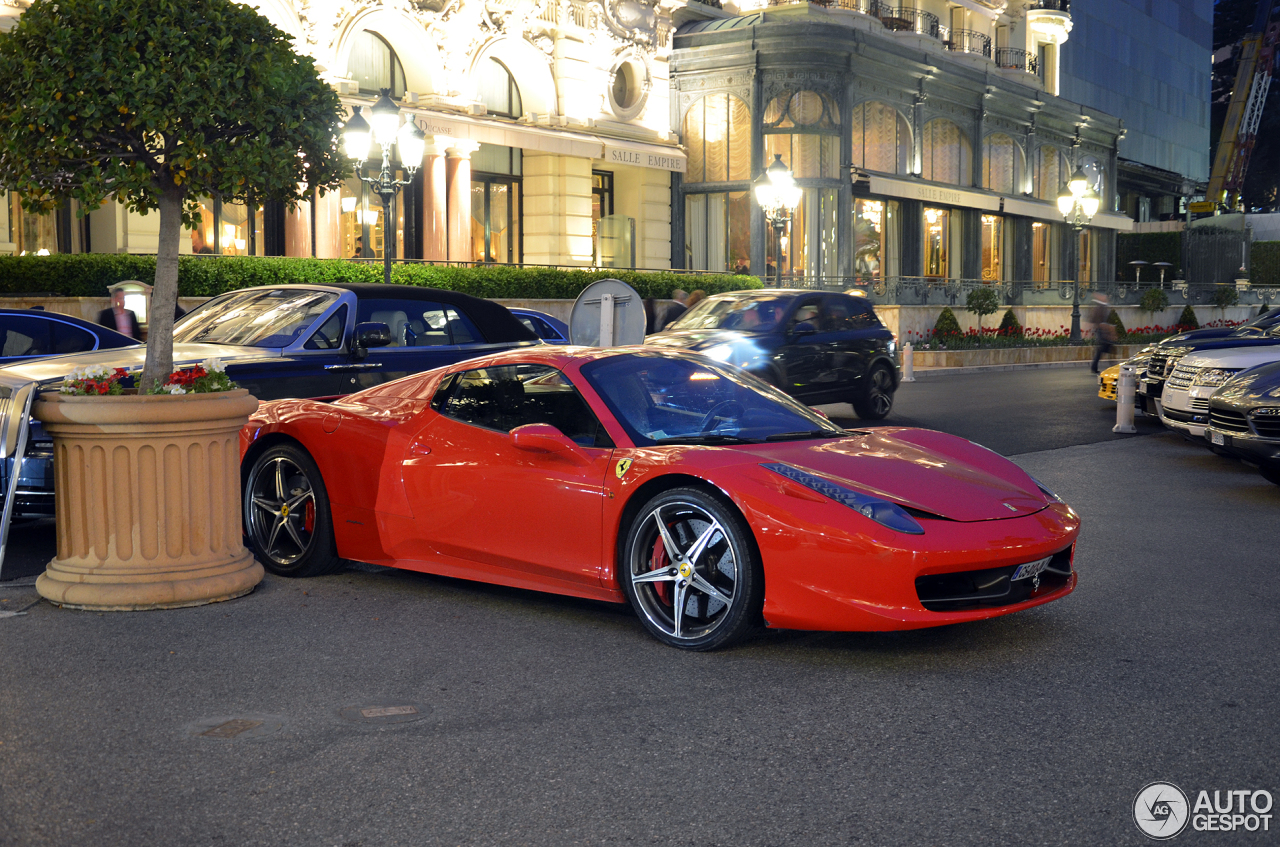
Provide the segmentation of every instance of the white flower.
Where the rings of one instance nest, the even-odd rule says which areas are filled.
[[[182,395],[187,393],[185,388],[181,385],[177,384],[165,384],[161,390],[171,395]]]
[[[215,357],[204,360],[201,364],[205,371],[210,374],[217,373],[225,373],[225,364],[218,358]]]

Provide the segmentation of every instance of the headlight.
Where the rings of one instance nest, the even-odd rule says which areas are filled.
[[[906,510],[896,504],[857,491],[782,463],[761,463],[763,467],[805,486],[895,531],[910,534],[924,534],[924,529]]]
[[[1194,380],[1194,385],[1207,386],[1221,386],[1235,374],[1239,369],[1223,369],[1211,368],[1202,370],[1197,374]]]
[[[1250,413],[1253,416],[1280,416],[1280,408],[1274,407],[1261,407],[1253,409]]]
[[[711,358],[725,363],[729,363],[733,355],[733,344],[721,344],[704,350],[702,354]]]
[[[1033,477],[1030,477],[1040,491],[1044,494],[1046,498],[1052,502],[1062,503],[1066,503],[1060,496]]]

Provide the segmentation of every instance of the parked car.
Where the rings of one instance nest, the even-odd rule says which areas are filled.
[[[0,367],[35,358],[140,345],[138,341],[115,330],[68,315],[36,309],[0,309]]]
[[[702,300],[664,331],[648,336],[645,344],[691,350],[742,368],[807,404],[849,402],[864,420],[881,420],[890,413],[899,382],[893,334],[880,322],[869,299],[836,293],[821,293],[783,289],[763,289],[716,295]]]
[[[1117,388],[1122,364],[1134,368],[1135,380],[1140,379],[1146,368],[1150,352],[1154,347],[1147,347],[1123,363],[1112,366],[1102,371],[1099,375],[1099,386],[1098,397],[1115,402],[1117,398]],[[1135,412],[1146,412],[1142,405],[1135,402]],[[1151,413],[1154,414],[1154,406]]]
[[[1212,328],[1183,332],[1162,340],[1150,353],[1145,371],[1139,376],[1137,391],[1140,401],[1149,414],[1158,414],[1156,401],[1162,396],[1164,382],[1172,372],[1182,357],[1192,352],[1242,346],[1267,346],[1280,344],[1280,306],[1236,328]]]
[[[295,399],[265,404],[241,432],[245,527],[260,562],[278,575],[307,576],[329,572],[345,559],[613,602],[629,602],[654,638],[681,649],[706,650],[727,644],[751,631],[762,617],[767,626],[816,630],[900,630],[981,620],[1057,600],[1074,589],[1073,553],[1080,520],[1068,506],[1011,462],[962,438],[908,427],[847,432],[770,386],[709,358],[652,347],[596,349],[543,347],[496,354],[379,386],[330,404]]]
[[[1271,482],[1280,485],[1280,362],[1273,362],[1246,370],[1230,378],[1209,399],[1209,424],[1205,436],[1214,447],[1258,466],[1262,475]]]
[[[1161,421],[1167,426],[1195,437],[1203,437],[1209,420],[1209,400],[1214,393],[1236,374],[1259,365],[1280,361],[1280,346],[1247,347],[1200,351],[1185,356],[1179,362],[1165,384],[1160,413]]]
[[[502,305],[455,292],[401,285],[344,284],[272,286],[239,290],[215,297],[183,317],[174,328],[174,366],[193,365],[209,358],[221,358],[231,379],[262,400],[290,397],[334,398],[408,375],[494,351],[541,344],[534,335]],[[134,346],[40,359],[0,369],[0,374],[39,383],[46,390],[56,389],[72,368],[99,363],[140,373],[145,358],[146,346]],[[53,511],[52,443],[33,420],[14,505],[16,515],[48,515]],[[0,427],[7,426],[8,406],[0,410]],[[6,482],[13,461],[7,460],[1,482]]]
[[[519,307],[510,307],[511,313],[544,342],[554,344],[570,344],[570,335],[568,325],[556,317],[540,311]]]

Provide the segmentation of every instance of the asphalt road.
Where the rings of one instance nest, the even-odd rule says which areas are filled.
[[[1275,543],[1280,487],[1166,433],[1113,439],[1109,409],[1094,400],[1087,370],[1067,369],[951,377],[904,387],[895,421],[933,425],[996,446],[1069,501],[1085,521],[1076,557],[1080,588],[1062,602],[984,623],[897,634],[769,632],[731,650],[695,656],[660,646],[624,608],[368,567],[305,582],[269,577],[250,597],[195,609],[135,614],[71,612],[40,603],[28,585],[0,584],[0,608],[27,613],[0,619],[0,845],[691,845],[1145,844],[1131,817],[1134,797],[1149,782],[1168,779],[1189,793],[1280,788]],[[1202,833],[1186,829],[1175,844],[1276,844],[1277,833]],[[199,734],[234,717],[262,723],[232,740]],[[417,713],[352,720],[357,708],[409,707]]]

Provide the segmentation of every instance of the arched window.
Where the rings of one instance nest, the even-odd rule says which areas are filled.
[[[972,178],[972,158],[969,140],[954,122],[943,118],[937,118],[925,124],[922,134],[923,147],[921,176],[926,180],[961,185],[970,185]]]
[[[523,115],[521,96],[513,76],[506,66],[496,59],[490,57],[480,61],[475,70],[475,82],[477,98],[485,105],[488,113],[493,115],[517,118]]]
[[[392,98],[399,99],[405,95],[405,77],[402,64],[389,44],[378,35],[369,31],[362,31],[353,42],[348,64],[348,75],[357,82],[362,93],[379,94],[382,89],[390,89]]]
[[[1016,193],[1021,183],[1022,165],[1022,153],[1015,141],[1008,135],[1001,133],[995,133],[985,137],[983,153],[983,187],[989,190],[1006,194]]]
[[[836,179],[840,177],[839,156],[839,114],[835,102],[829,95],[807,90],[783,91],[771,100],[764,115],[765,166],[774,160],[775,155],[780,155],[797,179],[816,178]]]
[[[732,95],[724,94],[711,94],[696,102],[685,116],[683,127],[684,140],[689,154],[685,181],[689,183],[739,181],[749,181],[751,160],[751,115],[747,104]]]
[[[1034,178],[1034,193],[1037,198],[1055,203],[1059,193],[1063,190],[1069,173],[1063,153],[1056,148],[1049,145],[1043,145],[1037,150]]]
[[[861,104],[854,109],[851,117],[852,133],[852,165],[870,170],[887,173],[906,174],[910,172],[911,138],[908,121],[894,108],[884,103],[872,101]]]
[[[1101,161],[1096,157],[1087,154],[1081,159],[1080,166],[1088,180],[1090,187],[1103,199],[1103,207],[1106,208],[1106,188]]]

